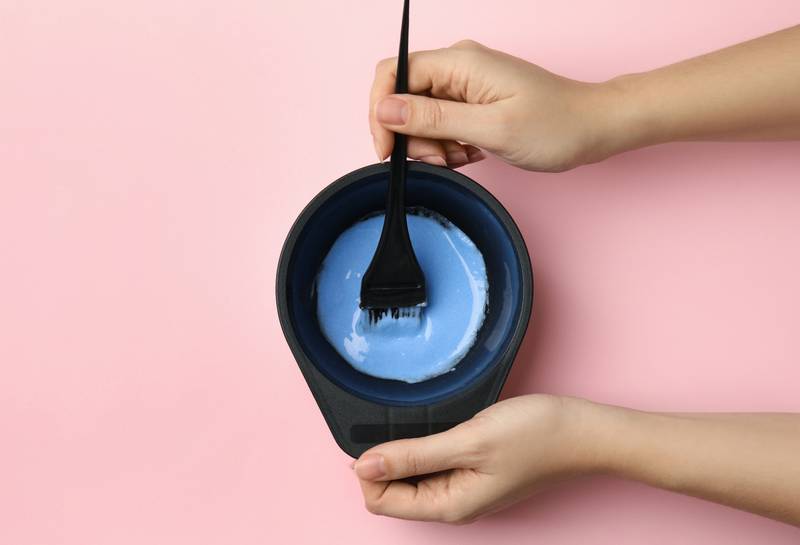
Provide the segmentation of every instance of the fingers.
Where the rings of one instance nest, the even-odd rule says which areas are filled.
[[[452,141],[446,140],[442,142],[446,153],[447,166],[451,168],[456,168],[483,160],[487,156],[478,148],[468,144],[462,144]]]
[[[474,420],[459,425],[447,431],[422,438],[399,440],[376,446],[366,452],[355,462],[353,467],[359,479],[367,509],[372,513],[405,519],[457,523],[467,522],[473,514],[478,512],[488,496],[487,474],[477,469],[485,463],[489,446],[485,439],[486,431]],[[417,476],[425,476],[414,483],[403,480]]]
[[[377,153],[388,155],[393,144],[392,131],[413,136],[444,140],[463,141],[476,146],[492,148],[496,146],[503,125],[494,105],[470,104],[415,95],[390,95],[383,98],[376,104],[374,113],[371,117],[380,129],[373,129]]]
[[[455,168],[466,164],[469,162],[469,158],[465,149],[461,144],[451,140],[445,140],[441,142],[445,151],[447,164]]]
[[[479,161],[485,158],[483,152],[474,146],[461,144],[455,141],[449,140],[443,141],[419,137],[409,137],[408,142],[408,157],[434,165],[455,168]]]
[[[411,520],[430,521],[439,520],[440,516],[430,499],[423,496],[416,485],[400,481],[379,482],[359,479],[366,508],[372,513],[404,519]]]
[[[396,70],[397,58],[389,58],[378,63],[370,94],[369,115],[370,129],[375,141],[375,145],[380,161],[390,153],[392,143],[391,132],[380,125],[375,118],[375,106],[380,99],[395,92]],[[449,73],[449,69],[447,59],[451,57],[445,50],[411,52],[409,56],[409,93],[423,93],[431,89],[438,73],[440,80]]]
[[[478,453],[476,437],[463,426],[457,426],[451,430],[421,438],[397,440],[377,446],[364,453],[354,464],[354,470],[360,479],[375,481],[387,481],[428,474],[455,468],[469,468],[475,464]]]
[[[469,469],[457,469],[430,476],[417,484],[401,481],[372,481],[359,479],[367,510],[374,514],[410,520],[435,521],[457,524],[470,522],[490,504],[493,498],[490,485],[486,476]]]
[[[380,99],[395,92],[396,70],[396,58],[386,59],[378,63],[370,94],[369,115],[370,130],[373,136],[376,152],[381,161],[390,154],[393,143],[393,134],[378,123],[375,117],[375,106]],[[435,69],[429,59],[433,52],[427,51],[409,53],[409,93],[422,93],[430,89],[432,85],[432,74]]]
[[[415,137],[408,138],[408,148],[407,153],[409,158],[416,159],[431,164],[439,166],[447,166],[447,156],[443,142],[431,139]]]
[[[449,48],[414,52],[409,55],[409,94],[429,94],[439,99],[447,99],[455,101],[467,101],[468,87],[481,87],[480,82],[473,81],[483,72],[476,68],[480,57],[475,55],[476,50],[485,49],[477,43],[466,40],[453,45]],[[378,65],[370,94],[369,117],[370,130],[373,136],[376,152],[381,161],[391,153],[393,142],[393,129],[379,122],[376,116],[376,109],[379,102],[395,92],[396,70],[396,58],[382,60]],[[478,145],[483,145],[478,139],[460,138],[460,130],[449,140],[463,140]],[[462,134],[472,134],[471,130]],[[424,133],[417,136],[429,136]],[[411,131],[405,134],[416,134]]]
[[[474,163],[483,160],[486,156],[483,151],[476,147],[471,145],[465,145],[464,147],[469,159],[469,163]]]

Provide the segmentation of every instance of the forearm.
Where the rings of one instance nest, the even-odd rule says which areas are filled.
[[[640,412],[621,408],[590,404],[589,417],[582,418],[585,433],[591,433],[596,450],[590,451],[590,463],[595,471],[606,472],[661,488],[703,498],[800,526],[800,415],[784,414],[662,414]]]
[[[671,141],[690,140],[776,140],[800,138],[800,25],[721,50],[645,73],[622,76],[603,84],[612,100],[615,118],[613,138],[618,151]]]

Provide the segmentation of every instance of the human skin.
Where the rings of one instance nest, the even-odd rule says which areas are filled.
[[[409,134],[409,157],[455,168],[484,157],[479,147],[518,167],[539,171],[561,171],[605,159],[614,154],[654,144],[680,140],[783,140],[800,138],[800,25],[702,56],[645,73],[624,75],[602,83],[585,83],[561,77],[531,63],[467,40],[443,49],[411,53],[409,63],[409,95],[393,95],[396,59],[386,59],[378,64],[370,98],[370,127],[379,159],[387,158],[392,148],[394,132]]]
[[[455,168],[485,158],[484,150],[513,165],[530,170],[556,172],[604,159],[620,152],[671,141],[800,139],[800,25],[654,71],[617,77],[602,83],[579,82],[558,76],[525,61],[466,40],[446,49],[412,53],[410,64],[410,95],[393,95],[395,59],[379,62],[370,99],[370,126],[378,156],[382,161],[391,151],[394,132],[409,134],[409,157]],[[677,414],[649,413],[564,397],[531,394],[497,403],[449,431],[423,438],[395,441],[371,448],[354,463],[367,508],[374,513],[409,519],[464,523],[506,507],[554,483],[579,475],[608,474],[732,506],[800,526],[800,414]]]
[[[649,413],[572,398],[535,394],[508,399],[487,408],[470,420],[440,434],[422,438],[393,441],[370,449],[355,462],[354,469],[359,479],[368,511],[399,518],[463,524],[497,511],[559,481],[583,475],[604,474],[642,482],[652,486],[699,497],[800,526],[800,414],[687,414]],[[404,479],[425,476],[413,483]]]

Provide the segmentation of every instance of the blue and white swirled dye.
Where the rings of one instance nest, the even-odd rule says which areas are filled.
[[[338,237],[323,262],[317,278],[317,316],[323,334],[340,355],[360,372],[376,377],[414,383],[430,379],[453,370],[474,343],[484,319],[488,300],[488,283],[485,263],[482,254],[468,236],[445,218],[426,210],[418,210],[407,215],[409,233],[417,258],[426,278],[427,304],[417,316],[395,319],[385,316],[376,324],[370,324],[366,312],[359,308],[361,279],[375,252],[384,221],[384,215],[373,216],[356,223]]]

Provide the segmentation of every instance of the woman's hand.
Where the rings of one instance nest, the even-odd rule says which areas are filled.
[[[599,161],[625,147],[617,139],[624,131],[613,131],[620,108],[613,104],[621,92],[612,84],[589,84],[561,77],[520,59],[467,40],[443,49],[411,53],[409,60],[409,95],[394,95],[396,59],[386,59],[378,64],[370,100],[370,126],[379,160],[383,160],[391,153],[394,132],[410,134],[408,152],[410,157],[434,164],[456,167],[482,159],[483,155],[478,148],[486,149],[512,165],[539,171],[562,171],[585,163]]]
[[[597,458],[591,451],[591,441],[580,440],[590,436],[589,430],[582,430],[585,421],[582,415],[589,403],[577,399],[540,395],[529,395],[500,402],[479,413],[473,419],[442,433],[423,438],[400,440],[378,446],[364,453],[353,466],[360,480],[367,509],[374,513],[408,519],[464,523],[512,504],[555,481],[596,469]],[[414,484],[402,479],[424,476]]]
[[[702,56],[640,74],[619,76],[603,83],[584,83],[558,76],[528,62],[467,40],[448,48],[412,53],[409,60],[409,95],[394,95],[396,59],[388,59],[379,63],[370,98],[370,126],[379,158],[383,160],[392,150],[394,132],[409,134],[409,156],[429,163],[457,167],[483,158],[482,147],[509,163],[533,171],[562,171],[586,163],[596,162],[620,152],[654,144],[682,140],[777,140],[800,139],[800,93],[796,92],[800,71],[800,25]]]
[[[649,413],[572,398],[541,395],[529,395],[502,401],[477,414],[473,419],[440,434],[381,444],[364,453],[354,464],[368,509],[374,513],[408,519],[465,523],[516,502],[554,482],[582,474],[605,473],[718,502],[800,526],[800,457],[800,414],[681,414]]]

